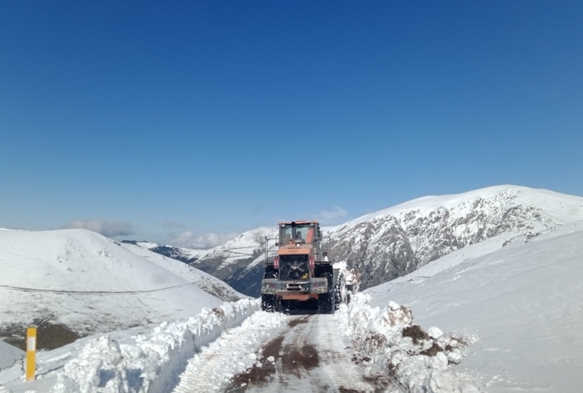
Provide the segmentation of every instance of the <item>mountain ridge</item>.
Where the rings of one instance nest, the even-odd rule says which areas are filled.
[[[363,273],[363,288],[374,286],[409,273],[451,252],[493,238],[500,247],[530,239],[567,223],[583,220],[583,198],[559,193],[549,190],[510,185],[501,185],[456,194],[422,197],[358,217],[343,224],[322,228],[334,260],[342,260]],[[226,243],[209,250],[188,250],[171,247],[176,255],[184,253],[190,257],[189,263],[222,279],[238,290],[250,296],[258,296],[265,255],[265,237],[276,238],[276,226],[257,228],[243,233]],[[273,242],[268,249],[270,257],[276,252]]]

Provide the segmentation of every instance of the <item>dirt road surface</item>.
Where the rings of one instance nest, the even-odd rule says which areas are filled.
[[[350,348],[346,347],[337,328],[335,321],[331,315],[311,315],[307,316],[291,316],[286,328],[263,346],[258,362],[250,370],[234,377],[231,386],[226,389],[227,392],[335,392],[343,393],[355,392],[383,392],[392,390],[388,379],[380,373],[374,374],[374,371],[365,373],[365,365],[356,363]]]

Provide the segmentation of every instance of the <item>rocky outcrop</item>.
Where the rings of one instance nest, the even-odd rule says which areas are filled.
[[[363,272],[363,288],[374,286],[414,271],[428,263],[454,251],[502,234],[506,244],[532,237],[556,227],[561,224],[554,220],[540,207],[533,205],[515,204],[518,193],[512,189],[489,197],[479,197],[462,201],[449,207],[439,206],[429,210],[425,208],[411,209],[348,223],[332,231],[330,235],[336,259],[343,260]]]

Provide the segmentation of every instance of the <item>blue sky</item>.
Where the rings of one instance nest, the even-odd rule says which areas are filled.
[[[494,185],[515,184],[583,196],[583,3],[579,1],[269,1],[127,1],[56,2],[14,1],[3,4],[0,19],[0,227],[38,230],[82,225],[113,236],[187,245],[209,245],[229,235],[282,219],[319,218],[326,223],[337,223],[421,196],[457,193]]]

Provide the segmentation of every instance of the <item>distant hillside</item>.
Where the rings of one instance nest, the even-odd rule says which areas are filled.
[[[80,229],[35,232],[4,230],[0,233],[0,337],[15,331],[24,331],[22,327],[32,323],[64,326],[77,335],[104,332],[176,319],[184,319],[196,314],[204,307],[218,306],[223,300],[233,300],[244,296],[216,278],[180,262],[159,255],[136,246],[124,245],[95,233]]]

